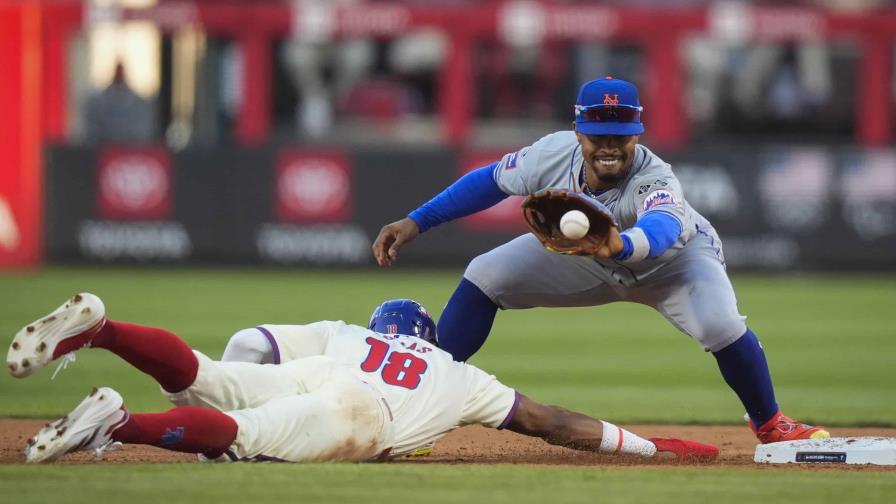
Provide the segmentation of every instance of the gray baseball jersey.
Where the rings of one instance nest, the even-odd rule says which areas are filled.
[[[706,350],[715,351],[725,347],[746,332],[745,318],[738,313],[735,293],[725,270],[721,243],[711,224],[687,203],[681,186],[670,166],[645,147],[638,144],[630,173],[620,185],[596,196],[615,216],[622,230],[631,228],[646,211],[663,211],[678,219],[682,230],[676,242],[657,258],[628,262],[557,254],[545,250],[533,235],[527,234],[475,258],[469,265],[464,275],[502,308],[526,308],[540,306],[595,306],[617,301],[637,302],[654,307],[679,329],[692,337]],[[530,146],[504,156],[493,173],[500,188],[508,194],[529,195],[544,189],[563,189],[584,192],[583,157],[574,132],[564,131],[547,135]]]
[[[616,269],[623,268],[638,278],[642,278],[677,256],[699,228],[706,230],[711,229],[710,223],[690,206],[685,199],[681,186],[670,166],[644,146],[637,144],[631,170],[624,182],[617,187],[601,193],[595,197],[614,214],[621,230],[633,227],[639,217],[647,211],[663,211],[676,217],[681,224],[682,231],[677,241],[659,257],[654,260],[623,263],[612,260],[599,260],[604,266]],[[494,172],[495,180],[505,193],[517,195],[529,195],[544,189],[564,189],[580,192],[584,190],[583,161],[582,152],[573,131],[562,131],[545,136],[533,144],[518,151],[504,156]]]

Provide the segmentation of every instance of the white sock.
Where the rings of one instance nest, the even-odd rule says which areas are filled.
[[[599,451],[603,453],[635,454],[650,457],[656,453],[656,446],[651,442],[613,424],[605,421],[601,421],[603,425],[603,433]]]

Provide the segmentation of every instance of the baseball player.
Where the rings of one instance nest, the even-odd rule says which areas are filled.
[[[487,166],[474,170],[401,220],[384,226],[371,248],[380,267],[392,265],[399,249],[418,235],[438,225],[490,207],[511,195],[532,195],[549,188],[584,194],[609,209],[619,226],[610,228],[601,251],[586,257],[557,254],[545,249],[534,234],[526,234],[473,259],[438,322],[438,345],[463,362],[479,349],[489,334],[497,310],[542,307],[596,306],[621,301],[650,305],[715,357],[724,379],[739,397],[749,417],[749,425],[762,443],[797,439],[830,437],[826,430],[794,421],[780,413],[763,348],[738,311],[734,290],[727,276],[721,242],[713,226],[686,202],[682,187],[667,163],[638,142],[644,129],[637,89],[629,82],[608,77],[585,83],[580,89],[574,109],[573,130],[553,133]]]
[[[715,446],[675,439],[644,439],[614,425],[554,406],[544,406],[522,395],[477,368],[457,361],[424,339],[398,333],[385,334],[333,320],[293,326],[259,326],[258,331],[290,344],[282,348],[292,359],[277,366],[240,362],[216,362],[190,347],[176,335],[162,329],[106,319],[104,303],[94,295],[81,292],[54,311],[24,327],[14,338],[7,355],[7,367],[14,377],[28,377],[52,361],[85,347],[105,348],[154,378],[176,407],[164,413],[129,414],[120,395],[111,388],[96,389],[68,415],[49,424],[30,440],[24,452],[29,463],[52,460],[72,451],[93,450],[98,454],[118,443],[145,444],[219,460],[344,461],[380,460],[413,452],[460,425],[475,424],[508,429],[575,449],[655,457],[659,452],[684,460],[713,460],[719,453]],[[412,333],[412,324],[435,326],[425,311],[413,310],[374,314],[373,325]]]

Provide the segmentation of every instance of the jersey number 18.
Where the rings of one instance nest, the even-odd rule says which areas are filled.
[[[390,345],[386,342],[369,336],[365,341],[370,345],[370,351],[361,365],[362,371],[372,373],[378,370],[385,363],[382,368],[381,375],[383,381],[388,384],[414,390],[421,382],[421,376],[429,367],[426,361],[410,353],[394,351],[390,352]]]

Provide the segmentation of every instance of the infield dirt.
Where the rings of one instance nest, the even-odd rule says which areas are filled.
[[[439,440],[433,453],[429,456],[399,459],[397,463],[432,464],[508,464],[574,466],[664,466],[699,465],[726,467],[803,470],[859,470],[896,471],[895,467],[818,464],[808,465],[760,465],[753,462],[756,440],[745,426],[651,425],[625,425],[629,430],[646,437],[678,437],[713,443],[721,448],[720,458],[715,462],[683,464],[668,460],[655,460],[588,453],[549,445],[539,440],[508,432],[473,426],[461,428]],[[149,463],[196,462],[196,456],[172,452],[152,447],[128,445],[121,450],[108,453],[100,460],[96,460],[91,453],[78,453],[67,455],[59,463]],[[45,424],[46,420],[0,419],[0,463],[24,463],[22,451],[28,439]],[[896,428],[838,428],[830,430],[834,436],[885,436],[896,437]]]

